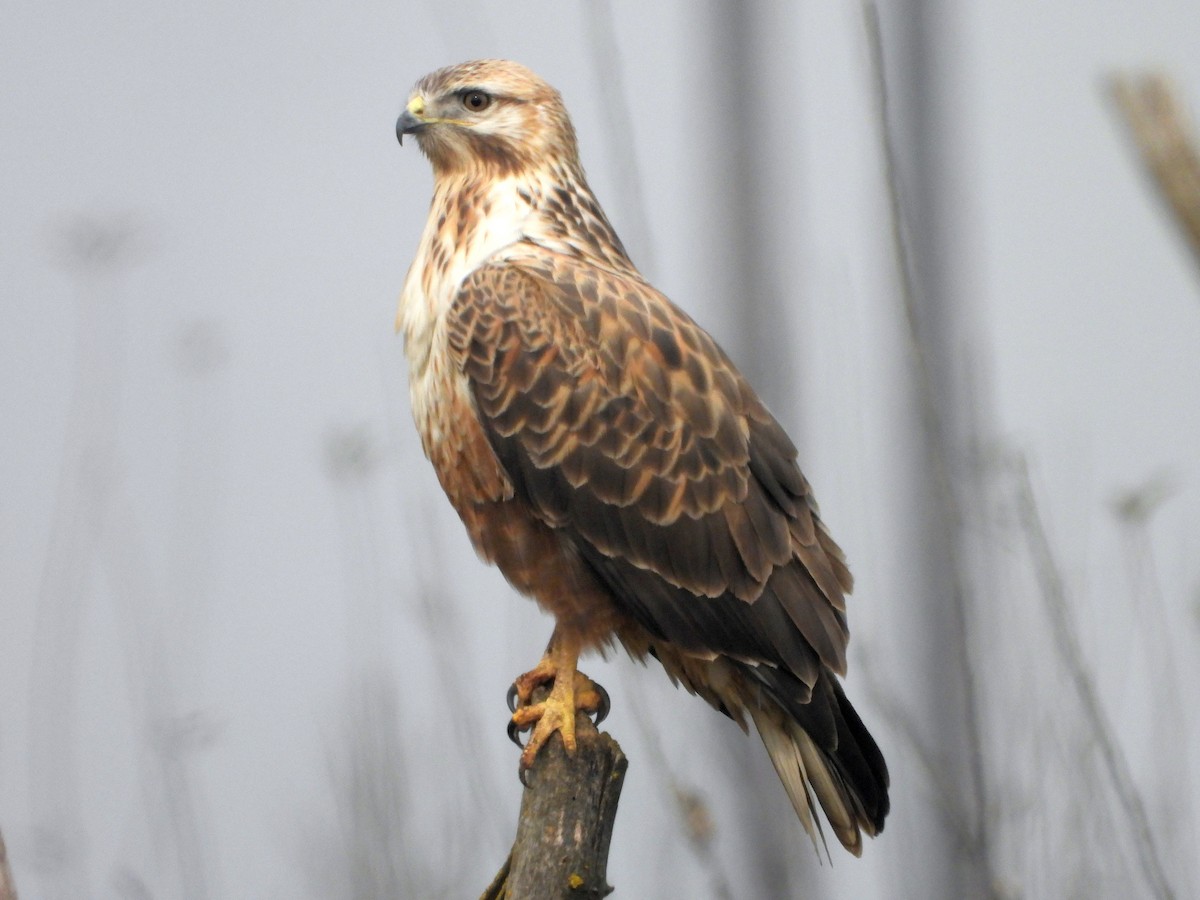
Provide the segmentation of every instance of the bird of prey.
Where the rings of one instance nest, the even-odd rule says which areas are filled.
[[[755,725],[797,814],[814,842],[821,831],[817,802],[843,846],[860,855],[863,834],[878,834],[889,807],[887,769],[882,755],[837,680],[846,669],[846,597],[853,583],[843,556],[821,520],[791,440],[712,337],[640,275],[586,182],[572,125],[559,93],[527,68],[509,61],[482,60],[441,68],[417,82],[397,123],[398,138],[413,134],[434,172],[434,194],[426,225],[402,291],[397,320],[409,365],[412,409],[424,450],[479,554],[557,620],[546,653],[534,669],[516,679],[512,727],[531,732],[520,761],[524,772],[553,732],[573,751],[576,710],[596,711],[605,698],[576,667],[580,653],[621,644],[635,660],[653,656],[676,682],[746,728]],[[550,687],[544,701],[532,702],[537,686]]]

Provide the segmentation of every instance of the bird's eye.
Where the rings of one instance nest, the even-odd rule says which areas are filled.
[[[462,96],[462,102],[465,108],[474,112],[479,112],[487,108],[492,103],[492,98],[487,94],[481,91],[474,90],[465,92]]]

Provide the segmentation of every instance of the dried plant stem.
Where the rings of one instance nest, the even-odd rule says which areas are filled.
[[[932,478],[937,514],[941,517],[950,559],[951,596],[945,606],[957,646],[953,661],[963,694],[967,771],[973,806],[968,810],[946,793],[955,807],[946,810],[953,821],[970,824],[966,842],[985,885],[995,885],[988,822],[989,809],[978,686],[970,655],[969,589],[966,576],[965,550],[959,535],[966,520],[951,464],[954,450],[945,420],[938,407],[935,373],[925,347],[912,254],[907,238],[890,116],[883,43],[878,6],[868,1],[863,6],[870,56],[889,210],[891,239],[905,320],[910,335],[917,380],[917,400],[929,450],[929,473]]]
[[[1066,589],[1042,522],[1032,488],[1026,461],[1021,456],[1016,463],[1015,498],[1017,517],[1026,541],[1053,634],[1054,644],[1067,671],[1080,702],[1085,720],[1099,749],[1118,801],[1130,826],[1139,864],[1153,896],[1165,900],[1176,897],[1163,867],[1145,806],[1133,779],[1129,764],[1122,751],[1102,706],[1077,636],[1078,630],[1066,593]]]
[[[1162,194],[1170,205],[1196,259],[1200,264],[1200,153],[1183,109],[1183,105],[1169,80],[1161,74],[1118,74],[1111,79],[1110,93],[1137,145],[1144,163]]]

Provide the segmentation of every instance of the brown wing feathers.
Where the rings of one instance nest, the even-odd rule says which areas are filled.
[[[730,656],[747,683],[770,696],[787,716],[750,709],[798,810],[812,801],[794,794],[793,785],[809,781],[843,843],[854,849],[858,823],[874,833],[886,809],[886,769],[877,749],[839,689],[832,672],[845,672],[845,595],[852,583],[841,553],[816,516],[808,484],[795,464],[795,447],[707,334],[641,281],[573,262],[569,274],[543,260],[482,266],[467,278],[451,312],[449,339],[469,378],[486,432],[515,489],[548,524],[564,532],[623,608],[654,638],[695,655]],[[796,761],[806,775],[797,782],[788,768]],[[809,737],[801,739],[787,731],[797,723]]]
[[[715,615],[708,650],[742,655],[726,642],[736,622],[761,619],[768,607],[781,606],[795,627],[783,632],[804,640],[834,671],[844,671],[845,633],[842,564],[822,548],[805,481],[793,464],[794,448],[706,334],[643,283],[589,269],[582,287],[518,265],[484,266],[467,279],[451,316],[451,345],[458,349],[497,454],[547,523],[570,530],[601,556],[649,573],[678,589],[658,605],[714,608],[711,600],[734,598],[753,603],[754,613]],[[667,640],[678,639],[662,624],[679,616],[675,610],[646,610],[640,611]],[[772,650],[776,637],[757,658],[777,665],[796,653]],[[694,621],[686,643],[694,648],[704,629]],[[813,559],[810,567],[794,565],[797,550]],[[703,397],[695,388],[708,384],[711,390]]]

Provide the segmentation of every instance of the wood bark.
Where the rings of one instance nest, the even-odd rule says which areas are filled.
[[[8,861],[6,848],[1,834],[0,837],[0,900],[17,900],[17,893]]]
[[[604,897],[613,891],[606,879],[607,860],[617,807],[628,762],[616,741],[605,733],[599,733],[586,714],[577,714],[577,750],[571,757],[566,754],[560,734],[555,734],[541,750],[525,779],[527,787],[522,800],[516,838],[508,859],[480,900],[590,900]]]

